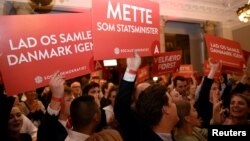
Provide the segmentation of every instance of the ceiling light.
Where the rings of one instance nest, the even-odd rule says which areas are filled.
[[[249,0],[247,4],[246,4],[242,7],[238,8],[237,12],[236,10],[239,19],[241,22],[245,22],[245,23],[249,21],[250,19],[250,0]]]

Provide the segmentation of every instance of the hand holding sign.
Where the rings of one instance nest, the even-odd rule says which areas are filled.
[[[62,98],[64,93],[64,82],[65,82],[63,78],[65,77],[61,76],[59,71],[58,71],[55,73],[54,74],[49,83],[50,88],[52,93],[52,96],[58,98]]]
[[[210,58],[209,58],[208,62],[209,60],[209,65],[211,69],[210,70],[209,75],[208,73],[208,78],[213,79],[217,70],[219,70],[221,66],[221,60],[217,60]]]
[[[221,60],[217,60],[210,58],[209,58],[208,62],[209,60],[209,64],[211,68],[211,69],[218,70],[221,66]]]
[[[127,70],[129,71],[133,70],[131,71],[137,71],[141,64],[141,58],[136,50],[135,52],[134,50],[134,57],[132,58],[127,58]]]
[[[54,110],[59,110],[60,108],[61,100],[64,94],[64,82],[65,82],[63,78],[64,78],[60,73],[58,70],[57,72],[55,72],[50,81],[49,84],[50,89],[52,93],[52,98],[50,104],[50,108]]]

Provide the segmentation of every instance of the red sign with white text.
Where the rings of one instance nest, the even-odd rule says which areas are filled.
[[[27,15],[9,16],[0,16],[0,30],[1,58],[0,56],[1,61],[0,65],[6,91],[8,95],[13,95],[47,85],[53,73],[58,70],[68,79],[89,73],[90,58],[93,57],[92,52],[93,42],[92,44],[91,21],[91,12],[84,12],[86,13],[62,14]]]
[[[180,65],[179,72],[193,72],[193,65],[191,64],[187,65]]]
[[[183,51],[174,51],[172,52],[162,53],[159,55],[153,58],[153,64],[152,73],[155,75],[159,75],[172,72],[176,72],[179,67],[181,62],[182,52]]]
[[[182,76],[186,78],[190,78],[193,74],[194,75],[193,65],[191,64],[187,64],[189,65],[180,65],[179,69],[180,70],[172,75],[177,76]]]
[[[160,27],[159,4],[148,0],[92,0],[92,20],[93,42],[95,47],[93,48],[94,58],[95,60],[99,60],[120,58],[133,57],[133,51],[137,50],[140,56],[150,56],[160,53],[160,34],[159,25]]]
[[[144,81],[150,78],[148,77],[150,76],[149,73],[149,65],[146,65],[146,66],[139,68],[137,71],[136,83],[139,83]]]
[[[104,65],[103,60],[98,60],[94,61],[92,57],[91,59],[90,68],[91,72],[99,71],[100,70],[104,70],[105,69]]]
[[[245,63],[245,62],[242,50],[239,43],[238,42],[222,38],[213,36],[206,33],[205,38],[208,51],[209,57],[217,60],[221,60],[223,66],[226,66],[234,68],[241,69],[242,71],[242,64]]]

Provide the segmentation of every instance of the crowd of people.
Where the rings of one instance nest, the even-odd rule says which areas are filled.
[[[86,83],[75,81],[68,83],[59,72],[55,72],[48,86],[43,88],[40,94],[37,90],[32,90],[13,96],[7,96],[4,92],[4,87],[1,88],[0,101],[0,128],[1,140],[12,141],[99,141],[200,141],[204,141],[208,140],[208,128],[212,125],[250,125],[250,90],[249,79],[250,77],[245,70],[239,81],[227,78],[228,74],[222,74],[219,78],[215,78],[215,73],[219,68],[221,62],[217,60],[213,61],[210,58],[209,63],[211,68],[208,75],[202,77],[200,82],[193,76],[189,79],[179,76],[170,78],[171,83],[160,83],[152,81],[145,81],[139,84],[135,83],[136,77],[136,72],[139,68],[141,64],[141,57],[135,52],[134,57],[127,59],[127,67],[119,86],[104,80],[101,84],[100,81],[90,80]]]

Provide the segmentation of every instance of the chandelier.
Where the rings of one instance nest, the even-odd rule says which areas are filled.
[[[241,22],[243,22],[247,23],[250,19],[250,0],[249,0],[247,4],[246,4],[242,7],[238,8],[237,13],[238,17]]]

